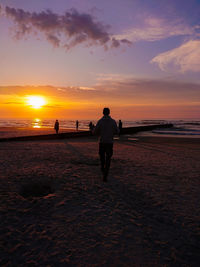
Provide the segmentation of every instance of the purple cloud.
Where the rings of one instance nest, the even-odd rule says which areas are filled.
[[[45,37],[53,46],[58,47],[64,47],[69,49],[79,44],[84,43],[90,46],[95,45],[99,45],[105,48],[116,48],[123,44],[130,44],[130,41],[125,39],[119,40],[115,38],[108,32],[109,26],[106,26],[99,22],[96,22],[94,18],[90,14],[80,13],[74,9],[67,12],[63,15],[56,14],[49,10],[44,11],[39,13],[33,12],[24,11],[23,9],[17,9],[6,6],[4,10],[6,16],[12,19],[16,25],[15,36],[17,39],[21,39],[23,37],[28,34],[38,33],[42,33]]]

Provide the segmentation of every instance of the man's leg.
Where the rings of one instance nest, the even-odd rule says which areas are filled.
[[[101,170],[104,174],[105,166],[105,148],[103,143],[99,143],[99,153],[101,165]]]
[[[105,167],[104,180],[107,181],[107,179],[108,173],[110,168],[111,158],[113,154],[113,144],[106,144],[106,154]]]

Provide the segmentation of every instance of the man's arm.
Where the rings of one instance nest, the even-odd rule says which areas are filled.
[[[119,129],[115,120],[114,121],[114,134],[119,134]]]
[[[93,128],[93,133],[94,135],[98,135],[100,132],[100,121],[98,121],[94,129]]]

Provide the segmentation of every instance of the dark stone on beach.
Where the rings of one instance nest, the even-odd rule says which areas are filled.
[[[21,196],[25,198],[42,197],[46,196],[50,194],[54,193],[54,190],[51,184],[39,181],[29,181],[31,182],[22,185],[20,192],[19,192]]]

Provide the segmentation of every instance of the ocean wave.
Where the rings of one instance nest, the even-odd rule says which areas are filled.
[[[182,124],[187,125],[196,125],[196,126],[200,125],[200,122],[186,122]]]
[[[137,124],[145,125],[148,124],[146,125],[155,124],[161,124],[168,123],[168,121],[164,120],[142,120],[140,121],[136,121]]]

